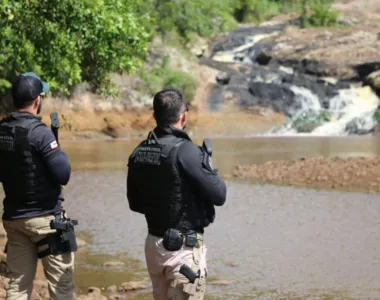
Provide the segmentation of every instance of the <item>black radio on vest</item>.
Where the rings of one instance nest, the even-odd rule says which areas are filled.
[[[58,135],[59,124],[59,120],[58,113],[57,112],[53,112],[50,114],[51,124],[51,129],[55,137],[58,144],[59,144]]]
[[[204,164],[206,168],[208,167],[210,171],[218,171],[213,169],[212,164],[212,158],[211,160],[212,154],[212,147],[211,140],[209,139],[204,139],[202,146],[203,151],[205,152],[203,164]],[[211,223],[213,223],[215,219],[215,210],[214,205],[211,204],[206,201],[205,200],[202,204],[204,207],[205,221],[204,219],[205,224],[203,225],[207,226]]]

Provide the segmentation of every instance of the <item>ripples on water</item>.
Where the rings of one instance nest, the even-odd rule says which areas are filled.
[[[379,197],[375,195],[324,192],[283,187],[265,186],[258,186],[228,182],[228,200],[225,206],[217,209],[217,220],[206,232],[209,257],[210,277],[232,281],[232,285],[216,289],[209,287],[211,294],[220,295],[226,293],[234,299],[244,296],[249,297],[254,293],[263,297],[271,295],[277,299],[292,299],[297,295],[329,293],[334,290],[336,294],[364,296],[375,290],[380,277],[379,208]],[[128,253],[131,257],[144,261],[143,245],[146,234],[146,227],[144,217],[130,211],[125,195],[125,172],[115,171],[111,172],[87,171],[74,174],[72,182],[66,193],[67,199],[66,207],[72,216],[81,220],[80,228],[93,234],[92,250],[101,253]],[[380,298],[380,290],[375,295]]]
[[[379,196],[367,194],[317,191],[284,187],[254,185],[228,181],[228,198],[224,207],[218,207],[216,221],[206,231],[206,239],[208,247],[209,278],[229,280],[233,283],[227,286],[207,286],[209,299],[380,299],[380,289],[378,285],[380,275],[380,247],[379,236],[380,210]],[[92,234],[92,242],[88,249],[95,253],[122,254],[127,253],[130,258],[140,261],[140,267],[130,267],[130,271],[139,270],[139,276],[146,277],[143,249],[146,232],[146,225],[144,217],[130,211],[126,197],[126,170],[110,170],[108,161],[117,162],[125,166],[129,150],[120,152],[107,145],[113,155],[100,170],[84,170],[74,163],[74,170],[70,183],[65,190],[66,201],[65,206],[71,217],[80,220],[80,230]],[[86,155],[78,154],[79,149],[68,146],[69,155],[76,161],[82,156],[82,162],[86,163]],[[247,161],[255,159],[249,150],[248,144],[240,150],[247,153],[243,158]],[[278,146],[268,148],[268,156],[279,150]],[[231,161],[237,161],[242,152],[236,152]],[[355,148],[350,151],[363,151],[360,147]],[[225,150],[218,149],[219,153],[222,157]],[[100,146],[92,151],[97,152],[104,146]],[[221,160],[215,167],[223,167]],[[299,149],[305,149],[302,145],[298,144]]]

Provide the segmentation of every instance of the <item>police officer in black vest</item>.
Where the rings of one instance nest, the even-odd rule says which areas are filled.
[[[51,129],[41,122],[41,117],[36,116],[40,113],[44,94],[49,90],[48,84],[41,81],[37,75],[31,72],[18,76],[14,81],[12,87],[13,102],[16,111],[0,121],[0,178],[5,192],[3,222],[8,237],[7,260],[10,281],[6,299],[30,299],[37,266],[37,259],[41,258],[45,273],[49,286],[50,299],[73,300],[74,287],[73,280],[73,271],[74,257],[72,252],[65,248],[66,242],[61,241],[67,237],[66,232],[53,229],[51,224],[57,224],[67,224],[61,222],[62,204],[61,186],[67,184],[70,178],[71,170],[67,155],[61,151],[57,141]]]
[[[204,228],[213,222],[215,213],[214,205],[219,206],[224,205],[226,198],[226,185],[211,166],[208,154],[204,149],[194,144],[184,130],[188,119],[188,108],[180,91],[173,89],[167,89],[157,93],[154,97],[154,117],[158,125],[149,135],[133,152],[129,158],[127,184],[127,196],[131,210],[145,215],[148,229],[148,234],[145,245],[145,253],[148,270],[153,286],[154,299],[203,299],[205,291],[206,267],[206,249],[203,238]]]

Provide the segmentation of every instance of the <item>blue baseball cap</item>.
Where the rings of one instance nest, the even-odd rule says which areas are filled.
[[[35,73],[31,72],[26,72],[28,73],[23,73],[22,76],[28,76],[36,78],[42,83],[43,88],[42,92],[46,93],[47,92],[48,92],[50,88],[47,82],[42,81]]]
[[[40,95],[49,91],[49,85],[41,80],[35,73],[31,72],[27,72],[18,76],[12,83],[12,92],[13,100],[19,103],[26,103],[34,100]]]

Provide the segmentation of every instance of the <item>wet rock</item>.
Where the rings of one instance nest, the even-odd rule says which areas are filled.
[[[108,268],[123,268],[125,267],[125,263],[124,262],[116,261],[109,261],[104,263],[103,262],[102,266]]]
[[[295,111],[301,110],[301,103],[297,102],[295,93],[288,87],[270,83],[258,82],[252,82],[249,87],[249,91],[253,96],[250,102],[242,103],[242,105],[247,106],[257,105],[259,106],[270,107],[277,112],[282,112],[289,116],[293,115]]]
[[[272,57],[266,53],[265,52],[261,52],[257,57],[255,60],[255,61],[261,65],[265,65],[269,64],[270,60],[271,62]]]
[[[239,73],[231,75],[231,78],[229,82],[229,86],[234,85],[245,86],[248,90],[249,76],[246,74]]]
[[[281,60],[281,59],[276,61],[280,65],[286,66],[287,67],[291,67],[301,73],[312,75],[320,77],[325,76],[330,76],[332,72],[330,70],[329,66],[328,66],[324,63],[319,61],[307,59],[295,60],[297,59],[287,59]]]
[[[118,291],[118,289],[116,285],[111,285],[113,286],[110,286],[106,288],[106,292],[112,294],[116,294]]]
[[[216,81],[220,84],[225,85],[229,83],[231,77],[230,76],[227,72],[222,72],[218,73],[216,77]]]
[[[370,74],[366,77],[366,83],[368,83],[376,92],[380,92],[380,70],[375,72],[374,72]]]
[[[233,57],[234,59],[234,60],[242,62],[245,60],[246,56],[247,55],[243,52],[237,52],[239,53],[235,53]]]
[[[354,118],[353,120],[348,123],[347,124],[345,130],[346,132],[350,134],[363,135],[368,135],[373,133],[375,129],[375,128],[371,126],[367,128],[366,127],[365,120],[364,120],[360,118]]]
[[[114,294],[116,295],[112,295],[107,298],[110,300],[124,300],[129,299],[124,295]]]
[[[107,300],[107,298],[101,294],[101,290],[99,288],[95,287],[90,287],[88,291],[89,291],[87,295],[80,296],[79,295],[78,300]]]
[[[366,81],[366,78],[373,73],[380,70],[380,62],[378,61],[374,62],[369,62],[361,64],[356,65],[354,68],[356,71],[361,80]]]
[[[284,27],[284,25],[278,25],[280,26],[256,27],[252,26],[248,27],[242,27],[237,29],[233,31],[224,38],[214,44],[211,48],[213,54],[217,52],[224,51],[230,51],[243,45],[249,42],[252,37],[259,36],[263,36],[275,33],[281,31]]]
[[[228,280],[214,280],[207,283],[210,285],[228,285],[232,284],[232,282]]]
[[[89,287],[88,289],[88,293],[101,293],[101,289],[97,287]]]
[[[145,289],[149,286],[148,285],[146,282],[142,281],[132,281],[128,282],[125,282],[121,284],[119,288],[119,292],[127,292],[137,290]]]
[[[239,85],[229,85],[226,89],[224,93],[224,97],[225,103],[236,103],[237,105],[248,106],[254,106],[258,104],[258,102],[256,98],[252,95],[248,89],[243,86]]]

